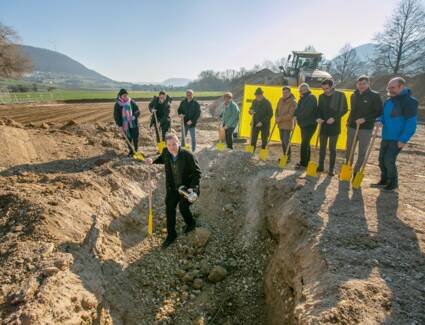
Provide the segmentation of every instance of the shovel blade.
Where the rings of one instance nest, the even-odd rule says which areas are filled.
[[[224,143],[220,143],[222,142],[216,144],[216,148],[218,151],[222,151],[226,148],[225,147]]]
[[[362,181],[364,177],[364,174],[362,172],[358,172],[354,178],[352,183],[352,187],[355,189],[359,189],[361,185]]]
[[[283,168],[287,165],[288,157],[287,155],[282,155],[280,158],[279,163],[279,167],[281,168]]]
[[[343,181],[350,181],[352,177],[352,173],[353,171],[351,166],[344,164],[343,164],[341,168],[340,175],[340,180]]]
[[[165,143],[166,142],[162,141],[157,144],[157,148],[160,153],[162,153],[162,152],[165,147]]]
[[[142,153],[140,152],[135,152],[133,155],[133,157],[136,161],[137,160],[143,161],[144,159],[144,157]]]
[[[261,149],[259,156],[259,159],[263,161],[267,159],[268,154],[268,150],[266,149]]]
[[[189,151],[191,151],[190,147],[188,147],[190,146],[186,144],[182,147],[185,149]]]
[[[306,175],[313,177],[317,177],[317,172],[318,164],[316,162],[310,161],[308,164],[306,173],[308,174]]]
[[[254,153],[254,146],[250,145],[248,145],[245,147],[245,151],[248,153],[252,153],[250,154]]]

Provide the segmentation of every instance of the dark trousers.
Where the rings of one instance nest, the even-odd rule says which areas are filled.
[[[381,180],[385,182],[390,182],[395,185],[398,185],[398,174],[397,170],[396,161],[397,157],[401,150],[398,146],[398,141],[392,141],[382,140],[379,155],[379,165],[381,172]]]
[[[255,150],[259,134],[261,131],[262,149],[266,149],[269,133],[269,125],[264,125],[260,127],[258,127],[254,126],[252,130],[251,143]]]
[[[331,135],[333,136],[323,134],[321,135],[320,136],[320,152],[319,165],[319,169],[323,169],[324,167],[324,163],[326,155],[326,151],[329,142],[330,161],[329,166],[329,172],[333,172],[334,170],[336,158],[336,150],[337,142],[339,135]]]
[[[168,238],[175,238],[177,235],[175,227],[176,225],[176,208],[178,204],[180,212],[181,213],[186,224],[189,226],[195,225],[195,221],[190,210],[191,203],[179,194],[177,190],[167,190],[165,201],[166,205],[167,230]]]
[[[165,143],[165,138],[166,134],[169,130],[170,126],[169,124],[163,124],[159,127],[161,127],[162,142],[163,140]]]
[[[300,165],[306,167],[307,167],[308,164],[310,160],[311,149],[310,145],[311,139],[316,129],[316,125],[312,126],[304,127],[301,128],[301,135],[302,141],[301,139],[300,156]]]
[[[282,146],[283,154],[285,154],[290,140],[291,130],[279,129],[279,132]],[[288,158],[290,158],[291,154],[291,149],[289,146],[288,151]]]
[[[225,129],[225,138],[226,144],[228,148],[233,149],[233,133],[235,128],[227,127],[229,128]]]
[[[137,127],[135,128],[129,128],[129,129],[127,133],[127,137],[129,141],[129,142],[133,144],[135,150],[138,151],[139,130],[139,128]],[[129,149],[131,153],[132,151],[131,147],[127,144],[127,145]]]

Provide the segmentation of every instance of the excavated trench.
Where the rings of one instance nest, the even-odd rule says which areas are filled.
[[[311,319],[311,303],[322,294],[317,284],[324,270],[324,263],[314,249],[314,230],[322,224],[306,212],[300,197],[305,198],[304,181],[294,172],[285,172],[252,159],[243,152],[219,152],[205,148],[198,155],[203,173],[200,200],[192,207],[201,229],[189,236],[181,235],[176,244],[164,251],[159,248],[165,235],[164,182],[162,166],[146,167],[127,160],[122,160],[113,155],[90,161],[74,175],[71,166],[67,167],[68,174],[57,175],[52,171],[46,175],[35,169],[25,173],[11,169],[3,175],[19,181],[15,184],[48,184],[53,188],[43,189],[44,197],[38,205],[43,218],[38,226],[31,225],[39,234],[40,229],[48,230],[55,238],[38,236],[29,246],[29,233],[21,243],[29,249],[25,254],[41,255],[40,259],[28,260],[33,270],[18,271],[14,280],[21,287],[4,289],[6,298],[1,305],[2,318],[12,324],[56,324],[60,322],[72,324],[268,324],[304,324]],[[150,239],[146,237],[147,187],[153,185],[155,233]],[[13,304],[11,299],[23,290],[28,296]],[[11,255],[1,261],[5,270],[12,265]],[[13,202],[3,202],[2,211],[11,211]],[[208,237],[206,243],[199,244],[198,232]],[[26,204],[31,206],[31,199],[41,200],[32,193]],[[31,283],[35,286],[28,293],[24,287]],[[47,194],[55,195],[56,202],[52,203]],[[210,277],[218,269],[218,279]],[[183,226],[179,215],[178,227]],[[149,183],[148,172],[153,179]]]

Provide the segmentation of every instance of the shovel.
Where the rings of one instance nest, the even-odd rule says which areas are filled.
[[[266,144],[266,148],[265,149],[261,149],[259,156],[259,159],[263,161],[267,159],[268,155],[268,149],[267,147],[269,143],[274,132],[275,128],[277,124],[278,123],[275,123],[269,136],[268,140]]]
[[[124,138],[126,142],[129,146],[131,149],[133,153],[133,158],[137,160],[143,161],[144,159],[144,157],[142,153],[141,152],[137,152],[132,144],[128,139],[127,136],[121,126],[120,128],[121,132],[124,137]]]
[[[157,116],[156,111],[154,112],[153,113],[155,121],[155,128],[157,144],[157,148],[160,153],[162,153],[162,152],[165,147],[165,142],[160,140],[159,131]]]
[[[183,133],[182,134],[182,144],[181,144],[186,150],[190,150],[188,145],[186,143],[186,132],[185,128],[184,117],[182,117],[181,120],[181,129]]]
[[[317,173],[318,163],[312,160],[310,160],[307,166],[307,170],[306,173],[308,176],[317,177]],[[315,156],[317,155],[318,145],[320,136],[321,128],[321,124],[319,124],[317,138],[316,137],[315,150]]]
[[[216,149],[220,151],[223,151],[225,148],[224,140],[225,138],[225,129],[219,125],[222,123],[219,123],[218,134],[219,132],[219,141],[216,145]]]
[[[356,174],[354,178],[352,183],[352,187],[355,189],[359,189],[361,185],[362,181],[364,177],[364,171],[368,160],[372,150],[374,146],[374,143],[376,139],[379,129],[379,127],[375,127],[371,142],[367,150],[364,161],[363,162],[360,169]]]
[[[279,160],[279,167],[283,169],[286,165],[288,160],[288,154],[292,139],[294,132],[295,127],[295,123],[293,123],[293,129],[292,127],[290,138],[286,149],[284,155],[281,156]]]
[[[245,150],[248,154],[249,153],[253,154],[254,152],[254,147],[251,143],[247,145],[246,145]],[[254,114],[252,116],[252,120],[251,124],[252,122],[251,129],[251,133],[250,135],[252,140],[252,136],[254,128],[254,119],[255,111]]]
[[[354,136],[352,140],[352,144],[349,152],[349,156],[346,162],[346,163],[341,166],[340,176],[340,180],[343,181],[350,181],[352,177],[353,170],[352,166],[352,162],[354,154],[356,143],[357,145],[357,140],[360,124],[357,124],[356,129]]]
[[[152,197],[151,178],[151,174],[149,169],[148,174],[148,181],[149,185],[148,202],[149,209],[148,222],[148,235],[151,236],[152,236],[153,232],[153,216],[152,201]]]

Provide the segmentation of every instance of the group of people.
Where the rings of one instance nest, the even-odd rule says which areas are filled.
[[[296,165],[297,169],[306,168],[310,160],[311,152],[310,141],[318,128],[320,147],[319,155],[318,172],[324,172],[327,148],[329,148],[329,167],[327,171],[330,176],[334,176],[336,157],[336,149],[339,136],[341,132],[341,119],[348,111],[347,99],[344,93],[335,89],[333,80],[327,79],[321,83],[322,92],[318,99],[311,93],[309,85],[305,82],[299,86],[300,98],[297,103],[289,87],[283,87],[282,96],[279,100],[274,113],[270,101],[266,99],[261,88],[257,88],[255,92],[255,98],[249,111],[252,116],[251,144],[255,149],[259,133],[261,133],[261,146],[264,150],[268,144],[271,120],[274,114],[276,124],[279,128],[283,153],[290,156],[289,140],[296,124],[300,126],[301,134],[300,160]],[[398,187],[398,177],[396,163],[397,156],[415,132],[417,122],[418,102],[411,94],[403,78],[397,77],[390,80],[387,87],[389,97],[383,104],[380,94],[370,88],[370,79],[366,76],[360,76],[357,80],[356,89],[351,96],[351,109],[347,124],[346,159],[348,163],[350,149],[355,141],[353,148],[358,144],[358,157],[353,169],[354,175],[359,172],[364,161],[366,152],[371,140],[374,127],[382,127],[382,138],[379,156],[379,164],[381,172],[381,180],[372,186],[381,187],[390,192]]]
[[[289,87],[283,87],[282,95],[274,112],[270,101],[266,99],[261,88],[256,88],[255,97],[249,112],[252,116],[251,144],[255,149],[260,132],[263,150],[268,145],[271,121],[274,114],[279,131],[283,153],[290,156],[290,137],[297,123],[301,130],[300,162],[295,165],[297,169],[306,168],[311,158],[310,143],[314,133],[319,129],[320,150],[318,171],[323,172],[327,148],[329,147],[329,165],[328,174],[333,177],[335,167],[337,142],[341,131],[341,120],[348,110],[347,99],[344,93],[336,90],[333,81],[329,79],[321,83],[323,92],[318,99],[313,95],[308,84],[304,83],[299,86],[300,98],[297,102]],[[379,154],[380,180],[372,186],[382,187],[386,190],[395,190],[398,186],[398,177],[396,163],[397,156],[415,132],[417,123],[418,101],[412,96],[403,78],[397,77],[390,80],[387,87],[389,98],[383,103],[378,92],[371,90],[368,76],[360,76],[357,81],[357,88],[351,96],[351,109],[347,124],[347,148],[351,147],[354,141],[358,141],[358,157],[354,167],[354,173],[359,172],[372,136],[373,127],[382,127],[382,140]],[[176,210],[177,204],[186,224],[185,233],[193,231],[197,225],[190,210],[191,202],[178,192],[182,185],[189,193],[194,192],[199,196],[201,172],[196,158],[193,153],[196,149],[196,128],[201,112],[199,103],[194,99],[192,90],[187,90],[185,99],[179,104],[178,113],[181,119],[181,141],[171,129],[170,110],[171,98],[163,91],[149,103],[149,109],[152,114],[151,126],[155,125],[158,139],[159,135],[158,126],[161,130],[161,138],[167,145],[156,159],[146,158],[145,164],[164,164],[166,176],[166,197],[167,237],[163,244],[164,249],[173,243],[177,236],[176,227]],[[137,105],[129,96],[124,88],[118,94],[114,110],[114,120],[129,140],[130,156],[138,149],[138,119],[140,111]],[[228,148],[233,149],[233,133],[239,122],[240,111],[230,92],[225,93],[220,115],[220,127],[225,130],[225,140]],[[192,141],[192,152],[181,147],[188,131]]]

